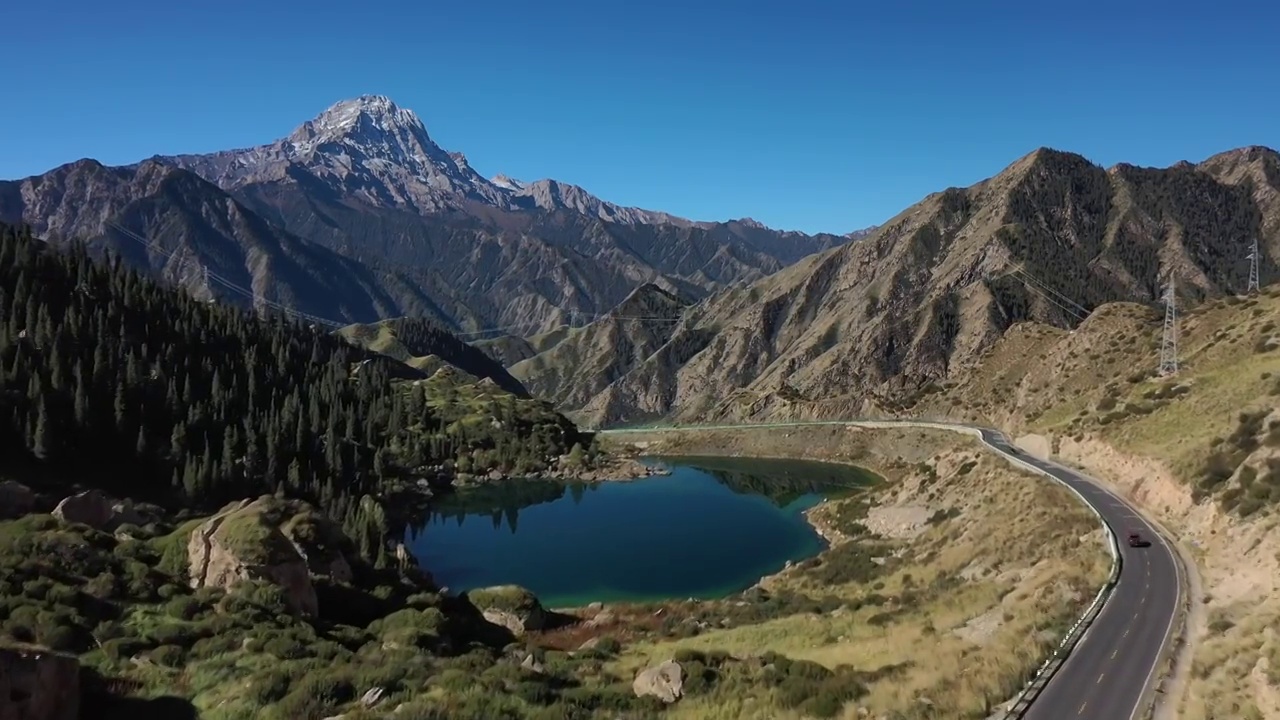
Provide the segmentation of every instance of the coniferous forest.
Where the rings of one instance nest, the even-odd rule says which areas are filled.
[[[535,474],[553,463],[580,466],[597,455],[590,439],[547,403],[514,395],[462,372],[421,373],[312,327],[201,301],[150,281],[113,259],[93,259],[83,246],[57,252],[24,230],[0,225],[0,491],[37,491],[39,509],[0,507],[0,674],[15,666],[26,674],[0,702],[2,711],[35,695],[86,718],[260,718],[318,720],[347,709],[410,718],[591,718],[655,708],[657,700],[635,697],[623,680],[592,670],[607,654],[566,655],[532,675],[519,668],[534,655],[506,652],[516,638],[509,628],[490,623],[468,597],[450,595],[389,545],[412,519],[402,499],[465,473]],[[49,513],[50,501],[85,487],[155,504],[142,524],[97,525]],[[55,696],[31,683],[33,662],[52,672],[64,672]],[[216,542],[221,562],[254,569],[205,583]],[[202,532],[206,555],[192,554],[192,539]],[[289,583],[263,568],[292,568]]]
[[[377,538],[387,533],[386,520],[360,497],[378,497],[391,483],[424,469],[531,472],[585,440],[571,423],[542,403],[502,394],[470,396],[449,384],[392,382],[385,362],[365,362],[371,355],[322,330],[280,318],[260,319],[240,309],[197,300],[148,280],[116,259],[94,260],[82,246],[57,253],[22,229],[0,227],[0,471],[78,482],[129,497],[193,509],[217,507],[227,501],[271,492],[313,501],[357,537]]]

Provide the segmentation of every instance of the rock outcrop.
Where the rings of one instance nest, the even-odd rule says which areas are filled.
[[[117,500],[97,489],[91,489],[68,497],[62,500],[53,511],[53,515],[64,522],[82,524],[107,532],[113,532],[124,524],[142,526],[156,519],[159,509],[146,504],[136,505],[129,499]]]
[[[663,702],[669,704],[673,703],[681,697],[683,692],[683,670],[680,664],[674,661],[668,661],[659,665],[641,672],[633,681],[633,691],[637,697],[650,696],[657,697]]]
[[[291,504],[269,496],[264,496],[256,500],[233,503],[192,531],[188,544],[189,571],[192,588],[221,587],[230,591],[245,580],[264,581],[280,588],[291,610],[306,617],[318,614],[318,599],[311,579],[307,559],[281,529],[281,522],[292,519],[286,514]]]
[[[0,720],[77,720],[80,712],[80,677],[78,660],[72,657],[35,649],[0,649]]]
[[[21,517],[31,512],[35,505],[36,496],[28,487],[18,482],[6,480],[0,482],[0,519],[12,519]]]
[[[514,585],[507,585],[473,590],[465,594],[476,608],[480,610],[487,621],[505,627],[518,637],[526,632],[544,629],[548,623],[548,615],[536,596],[527,589]]]
[[[113,499],[96,489],[82,492],[68,497],[61,501],[54,510],[53,515],[64,522],[83,524],[96,529],[107,530],[114,519]]]

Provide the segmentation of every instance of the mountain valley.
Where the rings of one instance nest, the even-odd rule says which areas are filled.
[[[746,218],[714,223],[610,203],[566,182],[485,176],[433,141],[420,117],[380,95],[343,100],[271,144],[200,155],[156,156],[122,168],[82,159],[34,177],[0,183],[0,591],[0,671],[55,667],[104,717],[321,718],[743,719],[992,717],[1057,648],[1110,572],[1105,531],[1070,491],[1011,465],[974,438],[926,427],[679,428],[709,423],[868,418],[944,419],[1000,428],[1027,454],[1082,467],[1161,524],[1181,553],[1185,634],[1160,674],[1162,692],[1189,720],[1211,720],[1222,706],[1248,718],[1280,713],[1280,645],[1267,629],[1279,622],[1280,396],[1280,153],[1253,145],[1165,168],[1102,167],[1079,155],[1041,147],[977,184],[934,192],[880,225],[838,235],[778,231]],[[707,456],[704,489],[745,496],[807,488],[776,507],[805,549],[772,574],[705,599],[625,600],[628,575],[697,574],[716,554],[680,528],[715,526],[671,469],[682,456]],[[521,585],[450,589],[492,553],[496,536],[581,583],[569,596],[590,606],[553,609]],[[632,540],[612,588],[579,559],[610,562],[592,543],[631,522],[663,541]],[[858,486],[808,487],[818,471],[761,471],[761,457],[857,463]],[[1164,300],[1177,302],[1178,371],[1158,372]],[[421,519],[434,511],[454,530],[470,516],[486,533],[430,535]],[[592,484],[670,474],[663,496],[655,480],[615,486],[582,503]],[[1007,542],[1008,517],[1038,529],[1042,543]],[[15,686],[0,708],[49,691]],[[1262,289],[1250,288],[1248,254],[1255,242]],[[603,435],[601,427],[676,425]]]

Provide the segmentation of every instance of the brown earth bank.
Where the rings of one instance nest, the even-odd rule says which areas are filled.
[[[1280,716],[1280,654],[1270,630],[1280,618],[1280,519],[1276,514],[1280,493],[1280,285],[1271,285],[1255,295],[1223,298],[1186,307],[1180,321],[1180,366],[1176,375],[1161,378],[1156,372],[1163,315],[1150,308],[1124,303],[1100,306],[1072,331],[1027,322],[1011,328],[978,363],[919,397],[905,413],[950,415],[1002,428],[1028,449],[1080,468],[1129,500],[1174,540],[1188,570],[1188,612],[1183,633],[1163,684],[1157,719],[1267,718]]]
[[[787,719],[814,716],[814,706],[789,705],[785,694],[741,675],[771,653],[826,668],[839,680],[812,692],[831,705],[819,716],[857,718],[983,718],[1012,697],[1105,580],[1108,558],[1104,539],[1091,514],[1061,487],[1014,468],[966,437],[942,431],[825,426],[799,429],[669,432],[627,436],[627,442],[651,455],[770,457],[852,463],[878,473],[885,481],[856,495],[824,502],[806,515],[830,545],[821,555],[792,565],[742,593],[719,600],[600,605],[572,610],[580,622],[535,636],[537,641],[562,650],[585,651],[607,642],[622,646],[609,668],[624,676],[672,659],[697,668],[713,663],[722,681],[708,694],[684,697],[668,711],[675,718]],[[1000,530],[1012,513],[1046,528],[1045,541],[1031,548],[1002,541]]]

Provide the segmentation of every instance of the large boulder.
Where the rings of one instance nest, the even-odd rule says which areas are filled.
[[[77,658],[36,649],[0,648],[0,720],[77,720],[80,712],[80,667]]]
[[[472,604],[481,611],[487,621],[505,627],[518,637],[529,631],[543,630],[548,624],[548,615],[538,599],[531,591],[517,585],[505,585],[467,591],[466,595]]]
[[[6,480],[0,482],[0,520],[18,518],[24,516],[32,511],[36,502],[36,494],[26,486],[15,481]]]
[[[637,697],[650,696],[656,697],[666,704],[675,703],[683,694],[683,670],[680,664],[672,660],[643,671],[636,676],[633,682],[633,692]]]
[[[155,521],[162,513],[158,507],[144,504],[136,505],[129,499],[117,500],[99,490],[91,489],[68,497],[59,502],[53,512],[54,516],[65,522],[84,524],[96,529],[111,532],[125,524],[142,526]]]
[[[318,600],[311,578],[307,560],[281,529],[281,524],[290,518],[288,504],[270,496],[264,496],[256,500],[233,503],[193,530],[188,543],[189,575],[192,588],[219,587],[231,592],[240,583],[247,580],[264,581],[280,588],[290,609],[302,616],[315,616],[318,612]]]
[[[96,529],[108,530],[114,516],[113,504],[114,500],[99,490],[93,489],[70,496],[62,500],[54,510],[53,515],[64,522],[83,524]]]

